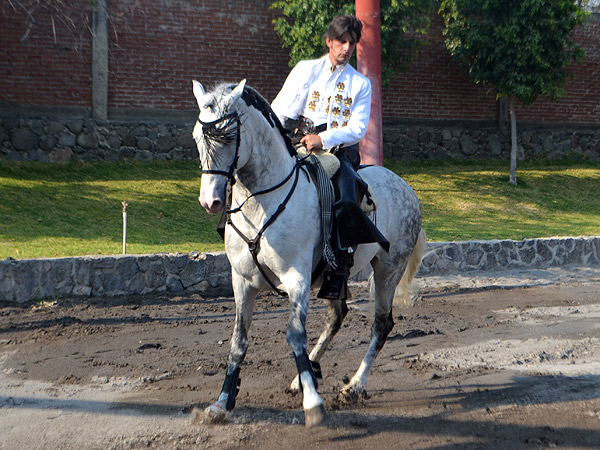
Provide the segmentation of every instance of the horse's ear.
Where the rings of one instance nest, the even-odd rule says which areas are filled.
[[[235,105],[243,93],[246,82],[246,79],[243,79],[233,90],[227,97],[227,102],[229,105],[231,107]]]
[[[196,98],[198,104],[200,108],[202,108],[201,99],[206,93],[204,88],[203,87],[198,81],[194,80],[193,81],[193,92]]]

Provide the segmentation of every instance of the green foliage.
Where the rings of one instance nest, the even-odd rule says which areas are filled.
[[[274,20],[274,26],[282,41],[284,47],[290,49],[290,66],[294,66],[300,60],[317,58],[326,53],[324,35],[332,19],[339,14],[354,14],[356,1],[340,0],[278,0],[272,3],[272,8],[280,10],[281,16]],[[433,10],[433,0],[382,0],[380,5],[382,54],[382,75],[384,82],[389,82],[397,71],[406,71],[412,60],[414,50],[425,43],[418,36],[427,32],[430,22],[428,16]]]
[[[518,98],[525,106],[532,103],[541,95],[556,101],[564,92],[564,87],[570,74],[568,67],[573,61],[582,61],[585,52],[573,41],[573,31],[583,23],[587,15],[580,0],[443,0],[440,7],[446,26],[445,34],[447,47],[452,55],[468,65],[473,82],[494,87],[499,97]]]

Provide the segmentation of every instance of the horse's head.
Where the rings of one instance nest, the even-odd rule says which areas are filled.
[[[193,89],[200,111],[193,133],[194,138],[197,144],[202,171],[202,179],[199,200],[202,206],[211,214],[216,214],[222,211],[225,206],[225,195],[227,181],[233,178],[240,157],[241,119],[237,109],[238,103],[244,90],[245,79],[232,89],[223,86],[208,94],[199,82],[193,80]]]

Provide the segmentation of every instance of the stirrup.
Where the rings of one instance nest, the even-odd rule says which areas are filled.
[[[344,300],[348,298],[348,275],[347,271],[342,271],[339,270],[335,271],[327,271],[324,276],[324,279],[316,298],[322,298],[330,300]]]

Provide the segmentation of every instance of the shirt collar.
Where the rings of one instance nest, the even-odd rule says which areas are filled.
[[[334,67],[326,54],[326,58],[325,69],[328,70],[328,73],[333,74],[337,72],[342,73],[345,69],[348,63],[347,63],[340,65]]]
[[[336,73],[336,71],[340,73],[341,73],[345,70],[347,63],[340,65],[334,67],[330,62],[329,67],[329,69],[332,74]]]

